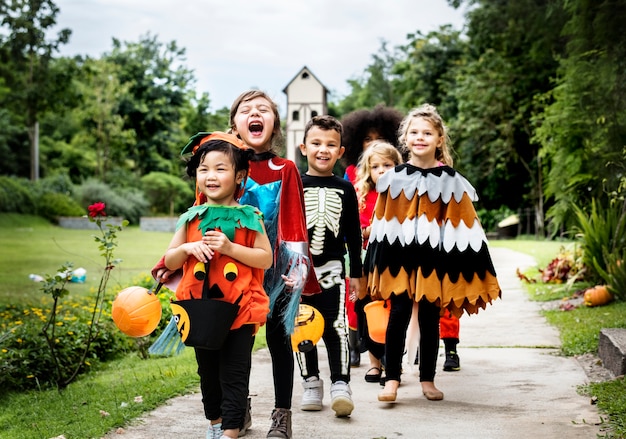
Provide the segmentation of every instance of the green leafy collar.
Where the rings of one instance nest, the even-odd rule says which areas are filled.
[[[247,205],[239,206],[228,206],[204,204],[197,206],[192,206],[185,213],[180,216],[176,226],[176,230],[198,217],[200,221],[198,230],[201,230],[203,235],[209,230],[219,229],[233,242],[236,228],[245,228],[262,233],[263,229],[261,225],[262,214],[259,210],[252,206]]]

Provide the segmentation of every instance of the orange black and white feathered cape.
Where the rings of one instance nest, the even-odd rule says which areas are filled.
[[[365,262],[369,294],[375,299],[388,299],[390,295],[408,293],[416,302],[424,298],[459,317],[464,311],[470,314],[476,313],[502,294],[489,252],[486,237],[473,205],[478,198],[475,189],[460,173],[448,166],[424,169],[407,164],[402,164],[382,175],[377,184],[379,194],[372,221],[372,227]]]

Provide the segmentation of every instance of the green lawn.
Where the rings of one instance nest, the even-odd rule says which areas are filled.
[[[82,294],[98,287],[103,268],[104,259],[100,256],[98,246],[94,239],[94,235],[99,234],[99,230],[73,230],[54,226],[44,220],[37,217],[9,214],[0,214],[0,261],[2,261],[2,282],[0,282],[0,304],[11,302],[38,303],[41,298],[40,284],[29,280],[29,274],[54,274],[63,263],[72,262],[75,268],[82,267],[87,270],[87,280],[84,284],[70,283],[69,287],[71,294]],[[171,233],[141,231],[138,226],[124,228],[118,235],[118,245],[113,256],[122,260],[112,271],[108,289],[128,285],[139,276],[149,274],[151,269],[164,253],[172,237]]]

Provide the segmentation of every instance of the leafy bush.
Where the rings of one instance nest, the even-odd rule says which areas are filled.
[[[60,216],[82,216],[86,214],[86,210],[77,203],[71,196],[62,193],[52,192],[44,192],[37,200],[37,214],[53,222],[56,222]]]
[[[180,178],[161,172],[153,172],[142,177],[141,180],[144,192],[149,199],[153,209],[157,213],[163,213],[172,216],[177,212],[185,211],[193,202],[194,193],[188,184]],[[176,203],[180,201],[186,201],[182,208]]]
[[[79,202],[84,208],[96,202],[104,202],[107,207],[107,214],[110,216],[120,216],[127,220],[132,224],[138,224],[141,216],[145,214],[148,209],[149,205],[144,196],[141,192],[135,189],[125,189],[117,191],[112,188],[104,182],[95,179],[91,179],[86,181],[76,189]]]
[[[42,332],[46,319],[47,308],[52,304],[47,298],[40,306],[21,306],[9,305],[0,308],[0,394],[4,391],[54,387],[57,379],[52,357]],[[159,294],[163,312],[160,324],[150,337],[132,338],[125,335],[116,327],[111,317],[111,308],[113,299],[107,301],[98,328],[99,334],[91,344],[82,372],[85,372],[100,363],[116,359],[125,353],[136,352],[143,358],[147,358],[147,349],[163,331],[171,319],[171,310],[169,302],[174,293],[164,287]],[[93,297],[85,297],[66,301],[57,323],[57,340],[55,346],[62,360],[64,371],[73,368],[83,352],[92,310]],[[138,279],[132,283],[150,289],[154,286],[154,280],[149,276]]]
[[[485,231],[496,231],[498,223],[504,219],[514,214],[515,212],[506,206],[501,206],[500,208],[493,210],[479,209],[477,212],[478,216]]]
[[[608,285],[611,292],[620,298],[626,299],[626,255],[626,209],[624,204],[613,204],[605,207],[593,199],[589,215],[580,208],[575,206],[578,236],[583,250],[583,263],[589,268],[591,279],[598,283],[602,282]]]
[[[36,214],[36,204],[35,200],[37,195],[32,183],[27,179],[14,177],[0,176],[0,212],[6,212],[30,214]]]
[[[0,326],[0,390],[18,390],[53,387],[57,379],[54,375],[56,369],[48,346],[42,334],[42,328],[47,318],[45,306],[20,307],[11,305],[0,308],[1,321]],[[68,368],[80,361],[89,322],[91,318],[89,303],[89,299],[75,299],[63,310],[57,323],[57,337],[55,341],[55,348],[59,354],[62,368]],[[132,350],[132,341],[117,330],[110,317],[102,319],[99,328],[99,335],[92,344],[83,366],[85,371],[96,362],[110,360],[120,353]]]

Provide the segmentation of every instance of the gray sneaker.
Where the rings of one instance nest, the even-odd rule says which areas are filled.
[[[271,417],[271,424],[270,429],[266,437],[269,438],[292,439],[291,410],[286,409],[282,408],[277,408],[273,410]]]
[[[306,411],[318,411],[322,410],[323,390],[323,381],[317,377],[308,377],[302,384],[304,390],[301,403],[301,410]]]
[[[351,397],[351,390],[349,384],[343,381],[337,381],[331,385],[330,393],[331,395],[331,407],[335,414],[336,417],[345,417],[350,415],[354,408],[354,404]]]

